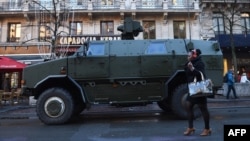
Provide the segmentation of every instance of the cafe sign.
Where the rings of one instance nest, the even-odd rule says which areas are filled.
[[[108,36],[98,35],[84,35],[82,36],[60,36],[58,42],[57,40],[59,46],[60,45],[81,45],[85,43],[83,42],[90,41],[94,41],[99,40],[103,41],[108,40],[121,40],[121,36],[119,35],[112,35]]]

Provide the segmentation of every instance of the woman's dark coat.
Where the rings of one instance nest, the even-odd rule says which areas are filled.
[[[187,62],[185,66],[185,70],[187,78],[188,83],[193,82],[194,80],[194,78],[196,75],[197,81],[201,81],[201,76],[200,72],[202,72],[204,76],[204,80],[206,78],[205,69],[205,65],[203,61],[202,60],[201,56],[198,56],[198,57],[192,60],[191,61],[192,65],[193,63],[194,70],[192,71],[189,69],[187,65],[190,62]],[[207,101],[206,97],[194,97],[196,98],[190,97],[188,94],[187,99],[189,101],[195,103],[202,103]]]

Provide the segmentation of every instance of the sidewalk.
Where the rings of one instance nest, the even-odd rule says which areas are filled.
[[[4,105],[5,104],[1,105],[0,110],[0,119],[18,119],[37,118],[36,116],[35,105],[29,105],[29,101],[24,101],[26,102],[19,103],[12,105],[8,104]],[[239,99],[226,99],[226,97],[222,95],[216,95],[215,98],[208,98],[208,107],[211,108],[219,108],[224,106],[225,108],[225,104],[228,107],[236,107],[249,106],[250,102],[250,96],[240,96]],[[97,108],[93,108],[94,111]],[[88,110],[91,111],[91,110],[92,109]]]

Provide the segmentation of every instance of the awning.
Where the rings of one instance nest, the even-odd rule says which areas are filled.
[[[18,71],[22,71],[23,68],[26,67],[26,64],[21,63],[16,61],[16,60],[11,59],[5,56],[0,56],[0,72],[11,72]]]
[[[235,47],[250,47],[250,34],[235,34],[233,35],[234,43]],[[219,41],[221,47],[229,47],[231,46],[230,39],[230,35],[228,34],[218,34],[220,35],[216,35],[215,38],[215,39]]]

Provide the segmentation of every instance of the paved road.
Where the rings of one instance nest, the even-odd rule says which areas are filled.
[[[197,132],[191,136],[184,136],[182,135],[187,126],[187,120],[178,120],[172,115],[166,114],[158,110],[156,106],[152,106],[152,110],[146,110],[141,108],[137,109],[139,107],[127,108],[122,108],[117,112],[117,108],[111,109],[108,111],[87,111],[82,114],[79,118],[75,119],[69,124],[57,126],[47,126],[41,123],[35,115],[30,115],[29,118],[0,119],[0,141],[52,141],[56,140],[65,141],[138,141],[223,141],[223,126],[226,124],[246,124],[250,125],[250,113],[245,111],[250,111],[250,108],[244,107],[210,108],[212,135],[205,137],[198,136],[203,129],[203,120],[200,118],[196,119],[194,123]],[[23,111],[34,110],[34,108],[26,109],[18,114],[25,113]],[[106,107],[94,107],[98,109]]]
[[[196,130],[195,134],[187,137],[182,135],[187,126],[187,120],[179,120],[173,115],[167,113],[163,113],[156,104],[145,106],[147,107],[122,107],[118,108],[105,105],[101,105],[93,106],[91,110],[84,111],[81,116],[75,119],[69,124],[57,126],[47,126],[41,123],[37,117],[35,112],[35,108],[24,104],[25,105],[6,106],[0,110],[0,141],[46,141],[52,141],[56,140],[65,141],[125,141],[129,140],[132,141],[223,141],[224,125],[233,124],[243,124],[250,125],[250,100],[247,98],[243,98],[235,100],[227,100],[222,97],[215,99],[210,99],[208,104],[211,116],[211,121],[212,135],[207,137],[200,137],[199,134],[203,128],[203,120],[200,118],[196,119],[194,123]]]

